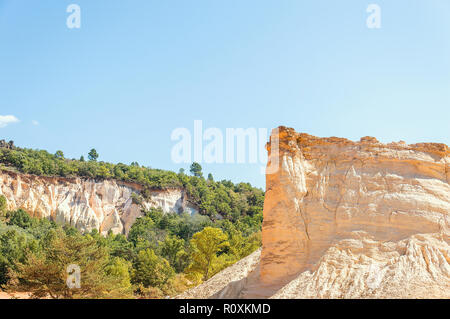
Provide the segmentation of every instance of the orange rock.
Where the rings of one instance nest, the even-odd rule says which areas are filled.
[[[252,267],[245,269],[246,277],[239,277],[237,281],[224,274],[233,269],[233,273],[243,273],[243,267],[237,264],[210,279],[209,285],[198,287],[189,296],[193,298],[217,297],[234,298],[450,298],[450,150],[445,144],[424,143],[409,145],[402,143],[383,144],[371,137],[364,137],[358,142],[336,137],[320,138],[303,133],[296,133],[292,128],[280,127],[272,132],[271,141],[267,146],[269,157],[266,176],[266,191],[262,232],[262,249],[259,263],[248,263],[259,255],[250,255],[243,263]],[[214,291],[207,290],[210,285],[216,287]]]

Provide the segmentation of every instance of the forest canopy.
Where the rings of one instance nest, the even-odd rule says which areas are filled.
[[[182,169],[179,173],[142,166],[135,162],[128,165],[121,163],[115,164],[98,161],[99,155],[94,148],[89,153],[89,160],[85,161],[83,157],[78,160],[65,158],[64,153],[60,150],[53,154],[43,150],[36,150],[14,147],[14,149],[0,148],[0,164],[7,168],[12,168],[20,172],[42,176],[77,177],[95,179],[113,179],[128,182],[133,182],[144,186],[143,197],[149,194],[148,190],[159,189],[165,189],[182,188],[186,190],[191,203],[198,207],[201,214],[207,215],[214,219],[222,217],[235,221],[241,216],[252,216],[263,212],[264,192],[260,189],[253,187],[248,183],[241,183],[235,184],[228,180],[214,181],[211,173],[206,180],[203,176],[201,165],[197,163],[192,164],[191,169],[192,175],[186,175]]]

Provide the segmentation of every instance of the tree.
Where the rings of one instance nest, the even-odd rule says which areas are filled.
[[[7,203],[6,198],[2,195],[0,195],[0,220],[3,220],[6,216],[7,207]]]
[[[174,270],[170,266],[167,260],[161,257],[156,255],[152,249],[147,249],[139,252],[135,266],[135,269],[133,277],[133,283],[141,284],[145,287],[152,287],[163,288],[164,286],[175,274]]]
[[[214,182],[214,179],[212,173],[209,173],[208,175],[208,179],[207,177],[208,181],[213,182]]]
[[[23,234],[19,234],[17,230],[7,230],[4,234],[0,235],[0,286],[6,284],[10,278],[9,274],[11,270],[16,270],[19,263],[25,262],[26,258],[26,252],[30,250],[35,250],[37,247],[37,243],[33,240],[24,236]]]
[[[18,210],[13,212],[8,213],[8,218],[7,225],[15,225],[21,228],[26,229],[32,226],[33,221],[29,214],[25,211],[21,209]]]
[[[57,152],[56,150],[55,157],[61,159],[65,158],[64,157],[64,155],[63,151],[59,150]]]
[[[128,236],[128,240],[133,243],[135,247],[139,249],[148,248],[156,249],[159,241],[163,240],[167,234],[164,230],[159,229],[152,218],[148,216],[142,216],[144,217],[137,218],[135,223],[132,226],[129,232]]]
[[[79,160],[81,162],[85,162],[85,159],[83,155],[82,155]]]
[[[201,177],[203,176],[202,169],[201,165],[199,163],[195,162],[193,162],[190,168],[190,173],[197,177]]]
[[[185,256],[184,245],[184,240],[179,238],[176,236],[167,236],[164,242],[160,242],[161,255],[168,260],[171,266],[178,272],[182,272],[186,265],[182,263],[188,258]]]
[[[116,278],[119,283],[119,292],[131,293],[131,279],[130,275],[131,263],[122,258],[118,257],[114,257],[110,263],[105,270],[106,274],[111,277]]]
[[[99,155],[95,149],[91,149],[91,150],[88,154],[88,159],[91,161],[97,161],[97,160],[99,156]]]
[[[109,263],[109,256],[106,248],[98,244],[96,240],[91,237],[78,234],[74,236],[68,236],[61,228],[48,233],[41,243],[42,251],[37,253],[29,251],[25,262],[18,264],[16,270],[10,269],[10,281],[6,288],[11,291],[31,292],[33,298],[41,298],[49,296],[54,299],[91,298],[107,298],[112,296],[116,297],[122,288],[123,277],[116,278],[106,271]],[[81,283],[80,288],[69,288],[66,282],[68,278],[68,268],[71,264],[79,267]]]
[[[204,281],[208,280],[213,275],[220,270],[220,260],[218,260],[218,253],[225,248],[229,246],[227,239],[227,235],[219,228],[205,227],[201,232],[194,234],[194,235],[190,242],[193,249],[192,258],[193,262],[188,269],[188,273],[198,273],[202,275]]]
[[[247,256],[256,250],[261,246],[261,232],[253,232],[250,236],[246,236],[235,226],[241,222],[234,223],[234,224],[227,220],[223,223],[222,228],[227,233],[228,237],[229,244],[229,249],[227,250],[228,260],[232,263],[236,262]]]

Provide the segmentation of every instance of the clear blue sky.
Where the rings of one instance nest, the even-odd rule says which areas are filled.
[[[0,0],[0,116],[13,115],[21,121],[0,128],[0,139],[12,139],[20,146],[55,151],[62,148],[68,158],[78,157],[95,146],[104,161],[129,163],[135,161],[147,166],[178,171],[181,166],[171,162],[171,131],[178,127],[193,128],[193,120],[203,120],[204,127],[233,128],[273,128],[283,124],[317,136],[338,136],[357,140],[362,136],[374,136],[384,142],[403,140],[409,143],[427,141],[450,143],[450,0],[343,1],[257,0],[140,1],[84,0],[59,1]],[[247,181],[264,188],[264,178],[257,165],[204,165],[204,171],[213,173],[216,178]],[[366,8],[372,2],[381,6],[382,29],[368,29]],[[81,6],[81,29],[68,29],[66,8],[71,2]]]

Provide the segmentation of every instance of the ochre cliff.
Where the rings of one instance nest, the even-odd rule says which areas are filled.
[[[8,208],[12,210],[22,208],[34,216],[39,217],[49,218],[61,224],[69,224],[83,231],[89,231],[97,228],[101,233],[105,234],[110,230],[116,233],[127,233],[137,217],[141,216],[141,207],[132,201],[132,193],[139,194],[142,189],[141,185],[111,180],[103,180],[99,181],[87,179],[52,177],[44,177],[22,174],[5,170],[0,170],[0,195],[6,196]],[[188,202],[184,191],[179,189],[160,191],[152,191],[150,199],[143,201],[142,205],[146,208],[155,207],[160,207],[166,212],[172,211],[177,212],[185,211],[192,213],[196,211]]]
[[[293,129],[281,127],[272,132],[271,141],[268,145],[269,161],[266,176],[266,191],[262,237],[263,244],[259,263],[255,264],[247,277],[235,282],[222,283],[222,290],[208,297],[219,296],[249,298],[450,298],[450,150],[446,145],[432,143],[408,145],[403,142],[383,144],[371,137],[364,137],[358,142],[336,137],[320,138],[302,133],[296,133]]]

